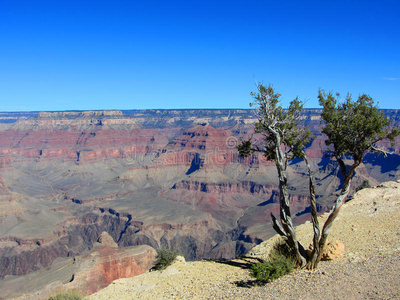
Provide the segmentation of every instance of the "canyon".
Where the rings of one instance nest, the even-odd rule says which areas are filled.
[[[219,258],[231,258],[244,253],[274,234],[270,220],[270,213],[279,214],[276,171],[274,163],[257,153],[245,159],[239,157],[236,145],[254,134],[253,127],[256,120],[253,110],[237,109],[213,110],[183,110],[82,111],[15,113],[0,113],[0,291],[1,282],[23,277],[51,267],[58,260],[84,256],[95,250],[101,253],[115,253],[134,246],[146,245],[156,249],[162,247],[175,248],[182,252],[187,260]],[[328,212],[341,181],[337,164],[322,155],[325,148],[319,109],[305,109],[301,117],[302,125],[307,126],[315,136],[307,151],[317,183],[317,200],[319,213]],[[368,154],[363,164],[358,168],[353,181],[353,190],[367,180],[374,185],[400,177],[400,140],[398,136],[394,147],[385,142],[378,145],[390,153],[386,159],[380,154]],[[292,161],[288,167],[291,206],[296,225],[309,220],[308,184],[304,162]],[[104,231],[112,238],[120,250],[96,250]],[[383,110],[397,127],[400,120],[400,110]],[[154,252],[148,251],[144,260],[149,263],[154,257]],[[132,271],[121,270],[121,274],[138,274]]]

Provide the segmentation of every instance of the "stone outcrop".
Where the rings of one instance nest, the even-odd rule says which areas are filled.
[[[115,280],[121,278],[129,278],[143,273],[151,268],[154,264],[156,253],[154,249],[148,246],[143,245],[135,247],[126,247],[121,249],[111,248],[107,246],[95,250],[81,257],[75,262],[80,265],[75,273],[74,273],[70,283],[65,287],[69,289],[75,289],[79,291],[84,295],[89,295],[107,286]]]
[[[23,240],[17,239],[13,242],[0,242],[0,266],[0,279],[3,279],[7,275],[24,275],[49,267],[56,258],[78,255],[91,247],[83,240],[81,236],[71,234],[56,238],[48,243],[41,245],[40,242],[36,242],[29,240]]]
[[[337,258],[344,254],[345,250],[345,248],[344,244],[339,241],[335,241],[333,242],[328,242],[324,249],[324,250],[322,254],[322,260],[332,260]]]
[[[56,261],[47,268],[24,276],[14,277],[7,277],[2,281],[0,281],[1,299],[8,299],[12,298],[21,299],[47,299],[59,291],[66,290],[76,290],[82,295],[89,295],[98,291],[106,287],[116,279],[127,278],[142,274],[152,268],[155,260],[156,252],[153,248],[145,245],[133,247],[126,247],[122,249],[112,247],[104,246],[99,243],[95,243],[93,250],[85,252],[81,255],[62,260]]]
[[[98,240],[98,241],[101,245],[113,248],[118,248],[118,245],[109,234],[105,231],[103,231],[100,236]]]
[[[276,185],[267,185],[249,181],[233,182],[227,182],[213,183],[194,181],[182,181],[175,184],[171,189],[183,190],[187,190],[193,192],[203,192],[213,194],[235,194],[248,193],[260,195],[267,194],[271,194],[273,190],[277,190],[278,186]]]

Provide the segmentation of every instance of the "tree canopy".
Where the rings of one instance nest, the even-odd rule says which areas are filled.
[[[357,101],[352,101],[351,96],[348,94],[345,100],[342,104],[331,93],[327,94],[320,90],[318,96],[320,105],[323,107],[322,118],[325,122],[322,132],[328,137],[325,142],[329,149],[329,154],[337,159],[346,155],[351,156],[355,163],[361,163],[363,157],[367,151],[382,151],[376,148],[376,143],[384,139],[389,139],[393,145],[395,137],[400,133],[397,127],[390,128],[390,120],[384,116],[383,112],[379,111],[373,100],[370,96],[364,94],[360,96]]]

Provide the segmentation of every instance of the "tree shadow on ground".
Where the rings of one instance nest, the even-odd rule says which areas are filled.
[[[235,284],[237,287],[250,288],[258,286],[260,286],[265,285],[256,279],[248,279],[250,280],[246,280],[234,281],[233,284]]]
[[[241,268],[245,270],[251,270],[252,265],[259,262],[263,262],[263,260],[259,258],[253,257],[242,256],[241,258],[231,260],[229,259],[217,259],[211,260],[217,263],[226,264],[232,266]],[[250,279],[248,280],[241,280],[232,282],[232,284],[234,284],[239,287],[249,288],[262,285],[264,284],[262,283],[256,279]]]

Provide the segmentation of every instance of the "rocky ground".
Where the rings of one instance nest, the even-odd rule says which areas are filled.
[[[311,271],[300,270],[264,286],[255,286],[244,261],[230,262],[201,261],[197,262],[177,262],[164,271],[149,272],[132,278],[116,280],[106,288],[88,297],[88,299],[277,299],[400,299],[400,235],[400,181],[398,182],[389,182],[377,187],[360,191],[343,208],[331,231],[330,240],[334,241],[338,240],[345,244],[345,254],[333,261],[321,262],[317,270]],[[297,228],[297,236],[307,246],[311,241],[311,223],[307,222]],[[265,257],[274,242],[274,238],[252,249],[249,255]],[[322,215],[321,220],[327,217]]]

